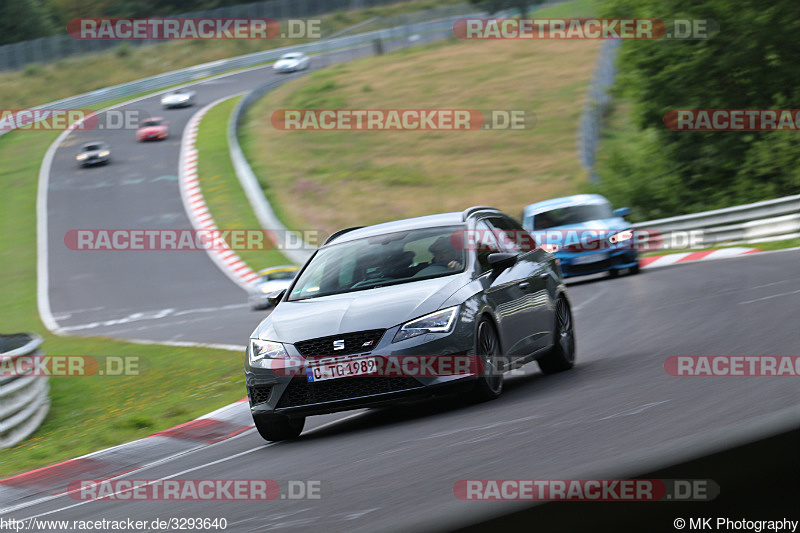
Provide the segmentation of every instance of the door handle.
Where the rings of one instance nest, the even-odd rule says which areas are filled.
[[[518,285],[520,289],[527,289],[529,286],[529,282],[522,282]]]

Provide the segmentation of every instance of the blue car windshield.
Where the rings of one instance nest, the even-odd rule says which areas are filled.
[[[607,219],[613,217],[613,213],[610,204],[592,204],[588,205],[581,205],[559,208],[535,214],[533,218],[533,230],[541,230],[562,226],[578,224],[589,221]]]
[[[369,289],[455,274],[464,271],[466,254],[462,246],[454,247],[450,240],[452,236],[463,231],[463,227],[440,227],[404,231],[370,237],[328,246],[320,249],[292,287],[289,301],[293,301]]]

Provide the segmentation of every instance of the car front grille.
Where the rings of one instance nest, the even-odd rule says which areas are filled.
[[[277,408],[284,408],[344,400],[421,388],[422,386],[418,381],[410,377],[348,377],[317,382],[309,383],[306,378],[294,378],[278,402]]]
[[[251,405],[255,405],[268,402],[269,397],[272,389],[272,385],[256,385],[258,386],[248,387],[248,394],[250,401]]]
[[[345,355],[357,353],[364,353],[372,351],[378,343],[386,330],[382,329],[377,329],[331,336],[307,340],[293,343],[301,355],[308,356]],[[339,345],[343,342],[344,348],[336,350],[334,344],[337,340]]]
[[[611,259],[605,259],[597,262],[582,264],[574,265],[570,265],[565,269],[570,273],[579,273],[599,271],[607,269],[611,267],[612,263]],[[562,265],[562,269],[564,269],[564,265]]]

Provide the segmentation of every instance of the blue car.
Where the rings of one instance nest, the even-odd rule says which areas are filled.
[[[632,275],[639,272],[638,254],[636,248],[636,237],[630,223],[623,218],[631,211],[627,208],[614,209],[605,197],[595,194],[586,194],[553,199],[528,205],[523,212],[523,227],[532,233],[537,243],[555,255],[559,261],[563,276],[568,277],[606,272],[615,277],[620,270],[627,269]]]

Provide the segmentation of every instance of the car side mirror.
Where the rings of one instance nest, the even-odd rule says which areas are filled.
[[[517,261],[518,253],[502,252],[488,254],[488,261],[492,269],[494,275],[496,276],[506,269],[514,265]]]
[[[631,209],[627,207],[623,207],[614,210],[614,215],[618,217],[623,218],[627,216],[631,213]]]
[[[282,300],[284,296],[288,289],[281,289],[273,292],[268,295],[267,299],[270,305],[274,307],[278,305],[278,303]]]

